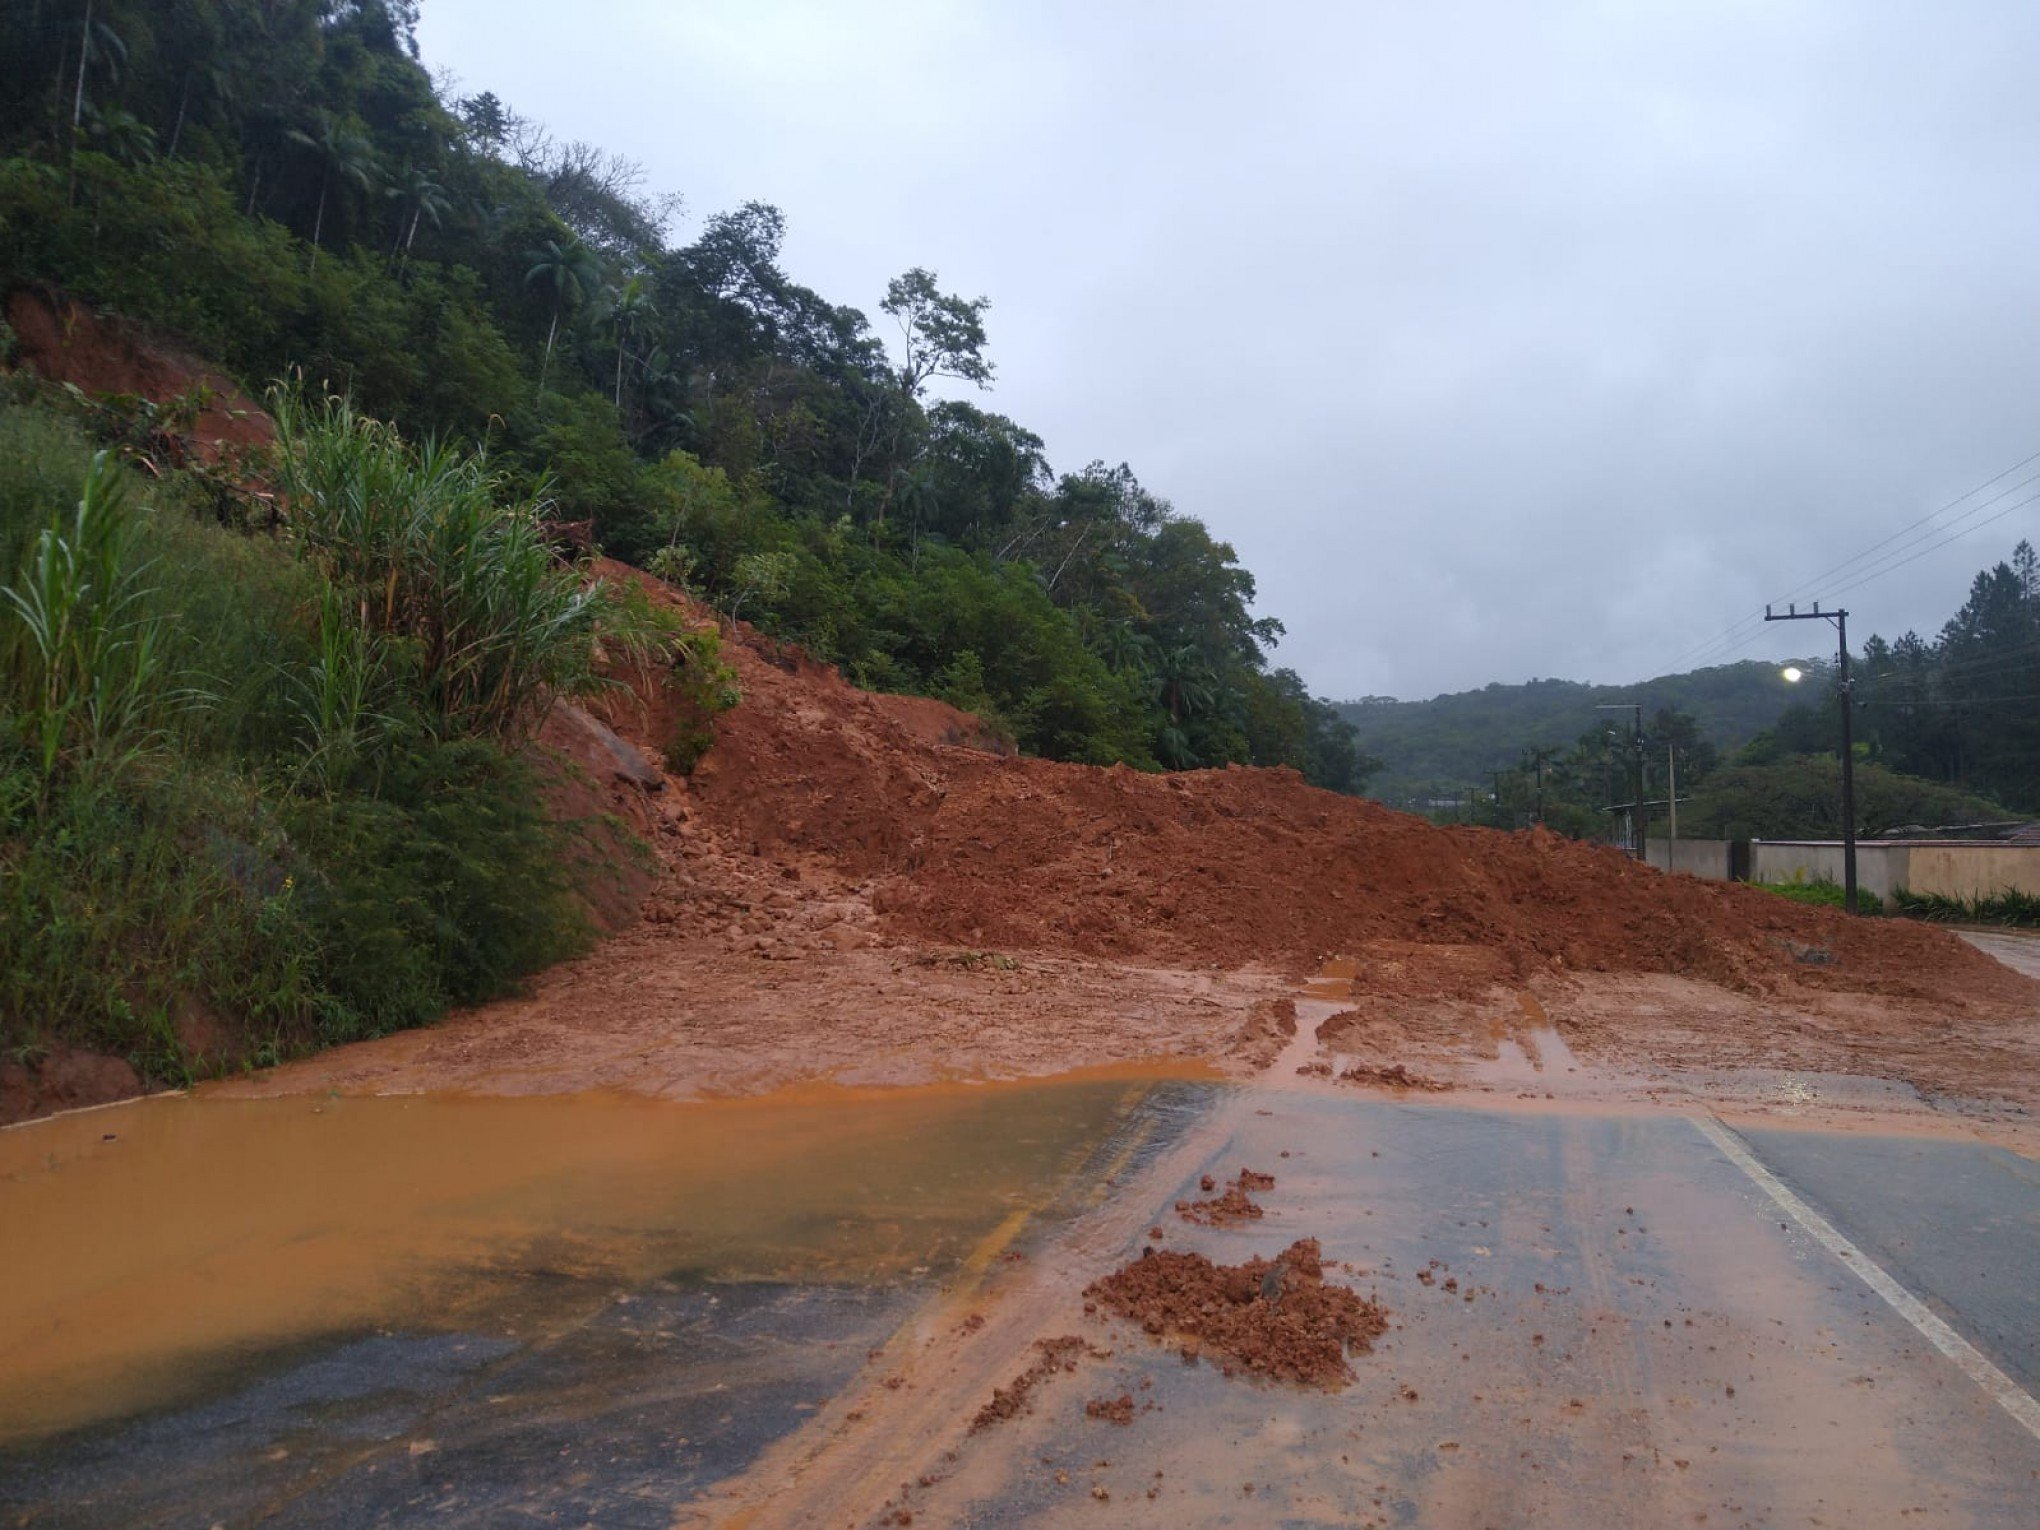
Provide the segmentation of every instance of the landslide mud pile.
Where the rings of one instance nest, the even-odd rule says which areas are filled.
[[[1369,986],[1393,985],[1405,965],[1416,990],[1478,989],[1547,971],[1667,972],[1757,994],[1797,986],[1931,997],[1940,1002],[2034,1003],[2035,987],[1945,932],[1908,922],[1855,920],[1742,886],[1660,875],[1614,851],[1544,833],[1449,828],[1309,786],[1296,771],[1232,769],[1165,775],[1055,763],[1004,754],[977,720],[935,701],[862,693],[827,668],[749,637],[726,650],[741,677],[745,703],[718,721],[718,740],[689,784],[698,824],[737,851],[862,885],[891,933],[985,950],[1039,950],[1190,966],[1270,965],[1303,974],[1328,952],[1403,954],[1370,963]],[[611,577],[643,577],[612,564]],[[660,586],[655,598],[685,604]]]

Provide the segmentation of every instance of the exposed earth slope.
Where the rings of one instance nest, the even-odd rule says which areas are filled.
[[[1283,999],[1330,954],[1350,957],[1352,1008],[1322,1039],[1368,1067],[1426,1059],[1435,1071],[1495,1053],[1533,1010],[1579,1051],[1639,1072],[1766,1067],[1899,1077],[1926,1092],[2023,1100],[2032,1094],[2040,987],[1943,931],[1904,921],[1854,921],[1745,887],[1662,876],[1609,851],[1542,834],[1447,828],[1312,788],[1290,771],[1229,770],[1166,776],[1013,757],[971,717],[926,699],[872,695],[754,633],[727,645],[745,696],[691,778],[668,777],[656,793],[613,773],[611,804],[651,827],[661,860],[639,923],[587,958],[546,974],[530,996],[294,1066],[253,1087],[470,1088],[539,1092],[608,1085],[667,1095],[765,1087],[822,1075],[849,1083],[1034,1072],[1155,1057],[1270,1060],[1290,1028]],[[600,708],[609,725],[652,757],[666,723],[635,687]],[[684,597],[647,579],[655,599],[687,607]],[[646,580],[618,564],[605,576]]]

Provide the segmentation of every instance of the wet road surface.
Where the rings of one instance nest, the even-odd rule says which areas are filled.
[[[775,1098],[682,1105],[627,1100],[301,1099],[254,1102],[161,1099],[0,1134],[0,1525],[671,1524],[677,1507],[748,1465],[768,1443],[795,1430],[940,1290],[969,1291],[1022,1230],[1047,1239],[1115,1167],[1141,1160],[1193,1119],[1205,1085],[1149,1078],[890,1091],[806,1090]]]
[[[0,1525],[676,1524],[915,1524],[2029,1526],[2040,1524],[2040,1431],[2020,1415],[2040,1374],[2040,1165],[1966,1133],[1830,1131],[1587,1102],[1398,1098],[1295,1079],[1291,1057],[1251,1086],[1123,1080],[734,1107],[534,1105],[462,1118],[476,1102],[272,1102],[274,1163],[222,1163],[209,1116],[112,1112],[0,1139],[0,1208],[45,1241],[13,1240],[1,1301]],[[1082,1308],[1084,1285],[1155,1244],[1234,1262],[1319,1238],[1331,1274],[1386,1303],[1394,1326],[1338,1393],[1257,1384]],[[973,1434],[968,1421],[1050,1335],[1086,1341],[1075,1373],[1051,1375],[1020,1416]],[[1244,1166],[1274,1175],[1258,1222],[1193,1228],[1170,1208]],[[193,1177],[260,1214],[223,1224],[176,1188]],[[1948,1337],[1939,1340],[1862,1279],[1870,1263]],[[148,1142],[156,1180],[118,1170],[120,1150]],[[1085,1411],[1124,1396],[1133,1404],[1123,1426]],[[465,1167],[444,1168],[448,1141],[477,1142]],[[171,1344],[195,1312],[204,1342]],[[286,1302],[270,1287],[325,1278]]]
[[[1096,1523],[1101,1501],[1120,1524],[1456,1525],[2032,1525],[2040,1522],[2040,1441],[1770,1199],[1687,1117],[1496,1111],[1293,1094],[1242,1115],[1193,1171],[1229,1175],[1244,1164],[1277,1175],[1261,1221],[1216,1231],[1163,1217],[1164,1241],[1232,1264],[1313,1235],[1392,1309],[1394,1326],[1341,1394],[1307,1393],[1226,1377],[1116,1322],[1059,1314],[1107,1356],[1060,1380],[1028,1416],[964,1443],[955,1461],[927,1452],[928,1486],[901,1498],[924,1524]],[[2009,1373],[2029,1380],[2040,1313],[2040,1182],[2031,1163],[1977,1144],[1766,1130],[1743,1139],[1875,1252],[1969,1339]],[[1121,1428],[1086,1417],[1086,1401],[1133,1397],[1133,1423]],[[1195,1191],[1188,1174],[1155,1207]],[[757,1522],[783,1522],[769,1497]],[[1118,1253],[1137,1256],[1144,1227]]]

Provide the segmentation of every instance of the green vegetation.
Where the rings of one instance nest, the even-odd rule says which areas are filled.
[[[729,615],[800,643],[866,685],[935,695],[980,712],[1029,751],[1070,759],[1175,769],[1235,762],[1291,765],[1336,790],[1359,790],[1371,765],[1335,712],[1267,658],[1281,624],[1253,614],[1254,581],[1227,545],[1143,487],[1126,466],[1051,472],[1039,437],[956,393],[992,386],[986,299],[956,295],[918,266],[893,279],[879,301],[890,350],[861,313],[796,284],[779,265],[784,217],[757,202],[707,218],[690,244],[668,241],[672,200],[647,194],[635,165],[590,145],[559,142],[488,93],[442,99],[415,55],[415,4],[400,0],[49,1],[0,14],[0,284],[48,283],[178,337],[257,384],[295,369],[418,440],[487,445],[491,493],[549,505],[611,555],[656,569]]]
[[[1840,761],[1834,754],[1795,755],[1769,765],[1740,764],[1723,768],[1703,780],[1680,815],[1681,832],[1698,838],[1835,839],[1841,838]],[[1853,772],[1859,836],[1871,837],[1899,827],[1985,821],[2004,817],[2004,809],[1992,801],[1917,778],[1901,775],[1859,758]]]
[[[1887,768],[1994,800],[1990,809],[1971,818],[2002,818],[2040,811],[2040,594],[2040,552],[2021,540],[2008,559],[1976,574],[1965,602],[1931,640],[1908,632],[1894,642],[1872,635],[1853,665],[1859,713],[1856,732],[1870,758]],[[1833,749],[1833,694],[1830,688],[1825,706],[1789,713],[1759,745],[1788,753]],[[1917,819],[1924,823],[1963,821],[1959,818]]]
[[[589,687],[592,642],[644,645],[660,638],[646,619],[555,564],[535,532],[535,507],[509,499],[479,462],[443,448],[411,451],[388,429],[339,406],[285,406],[284,473],[300,510],[286,544],[216,523],[212,499],[185,474],[146,480],[49,408],[0,403],[0,1041],[24,1057],[65,1041],[126,1055],[159,1079],[390,1030],[502,992],[520,976],[576,950],[589,931],[566,868],[584,859],[580,827],[548,819],[533,764],[518,750],[551,695]],[[347,520],[372,506],[374,527]]]
[[[1976,900],[1960,900],[1934,894],[1921,894],[1901,889],[1894,894],[1894,909],[1910,917],[1945,922],[2040,928],[2040,896],[2011,891]]]
[[[1376,696],[1338,704],[1338,714],[1356,728],[1356,745],[1383,762],[1369,794],[1398,805],[1417,805],[1474,787],[1491,790],[1493,773],[1514,770],[1529,750],[1551,759],[1568,754],[1585,735],[1598,753],[1603,733],[1622,719],[1595,709],[1643,700],[1648,712],[1663,710],[1691,718],[1698,736],[1719,754],[1731,752],[1777,720],[1794,699],[1773,665],[1749,661],[1618,686],[1545,679],[1411,701]],[[1603,796],[1598,801],[1627,800],[1626,786],[1615,797]]]
[[[1797,902],[1841,910],[1846,907],[1845,892],[1841,885],[1827,878],[1756,884],[1765,890]],[[1859,887],[1857,897],[1857,913],[1872,917],[1885,911],[1883,904],[1877,896]]]
[[[1509,828],[1540,820],[1562,833],[1605,838],[1615,823],[1606,806],[1632,800],[1634,757],[1627,724],[1616,714],[1587,714],[1592,697],[1641,698],[1658,709],[1645,721],[1641,777],[1654,833],[1663,824],[1675,764],[1681,834],[1709,838],[1838,838],[1842,834],[1835,665],[1804,660],[1817,701],[1780,705],[1790,691],[1773,665],[1749,663],[1667,677],[1620,689],[1537,682],[1408,704],[1377,698],[1344,706],[1362,746],[1379,750],[1387,762],[1381,795],[1418,809]],[[2022,540],[2009,559],[1977,575],[1964,605],[1931,644],[1910,633],[1893,645],[1873,636],[1852,665],[1855,698],[1857,832],[1870,837],[1901,828],[2004,822],[2040,806],[2040,593],[2040,554]],[[1591,722],[1567,748],[1561,733],[1585,715]],[[1449,766],[1434,779],[1410,779],[1404,769]],[[1466,764],[1506,756],[1477,775]]]

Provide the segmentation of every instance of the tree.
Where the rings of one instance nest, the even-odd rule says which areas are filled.
[[[407,258],[412,250],[421,221],[428,221],[435,229],[440,227],[444,216],[451,208],[449,193],[430,172],[416,165],[405,165],[398,179],[389,189],[389,195],[398,202],[400,210],[409,209],[409,218],[400,223],[399,246]]]
[[[544,393],[561,315],[568,307],[578,307],[599,288],[601,277],[600,264],[592,251],[575,236],[563,241],[551,239],[525,254],[529,263],[524,282],[552,292],[552,308],[538,390]]]
[[[626,342],[632,329],[652,315],[655,311],[645,274],[639,273],[631,276],[611,299],[607,316],[616,336],[616,360],[613,405],[621,412]]]
[[[87,108],[86,129],[95,146],[103,153],[130,166],[142,164],[157,157],[155,132],[131,113],[117,108]]]
[[[118,78],[120,68],[127,61],[128,50],[125,42],[109,23],[95,17],[96,0],[85,0],[79,39],[79,53],[72,106],[71,125],[74,132],[80,128],[84,117],[86,98],[85,86],[89,66],[98,65],[111,78]]]
[[[864,314],[801,285],[782,266],[787,218],[761,201],[716,214],[684,248],[668,243],[669,200],[648,195],[633,161],[593,145],[558,141],[487,93],[462,97],[436,87],[415,59],[412,0],[18,0],[0,18],[0,269],[129,313],[252,378],[299,362],[412,430],[448,440],[481,433],[524,493],[549,478],[562,520],[587,520],[612,555],[644,558],[680,540],[705,599],[753,615],[869,684],[959,697],[1000,717],[1022,747],[1086,761],[1285,764],[1349,789],[1363,760],[1345,727],[1295,679],[1265,663],[1280,626],[1253,610],[1254,582],[1229,549],[1118,466],[1055,476],[1039,436],[960,397],[991,382],[984,299],[948,293],[928,269],[906,270],[879,293],[899,338],[875,336]],[[677,448],[725,483],[731,505],[714,512],[680,493],[658,459]],[[563,328],[572,382],[550,388]],[[172,147],[153,161],[144,124]]]
[[[372,145],[359,129],[323,109],[316,114],[311,132],[293,128],[286,133],[290,141],[309,151],[321,169],[312,236],[311,269],[316,268],[329,196],[336,182],[353,185],[366,192],[374,182],[375,158]]]
[[[991,304],[986,296],[968,300],[938,291],[935,274],[917,266],[892,280],[880,307],[898,322],[903,336],[903,355],[898,373],[902,394],[918,400],[927,381],[942,376],[988,389],[996,368],[982,354],[987,341],[982,319]]]
[[[499,148],[506,142],[511,130],[512,117],[494,92],[485,91],[476,95],[462,98],[457,106],[457,114],[469,138],[492,151]]]

